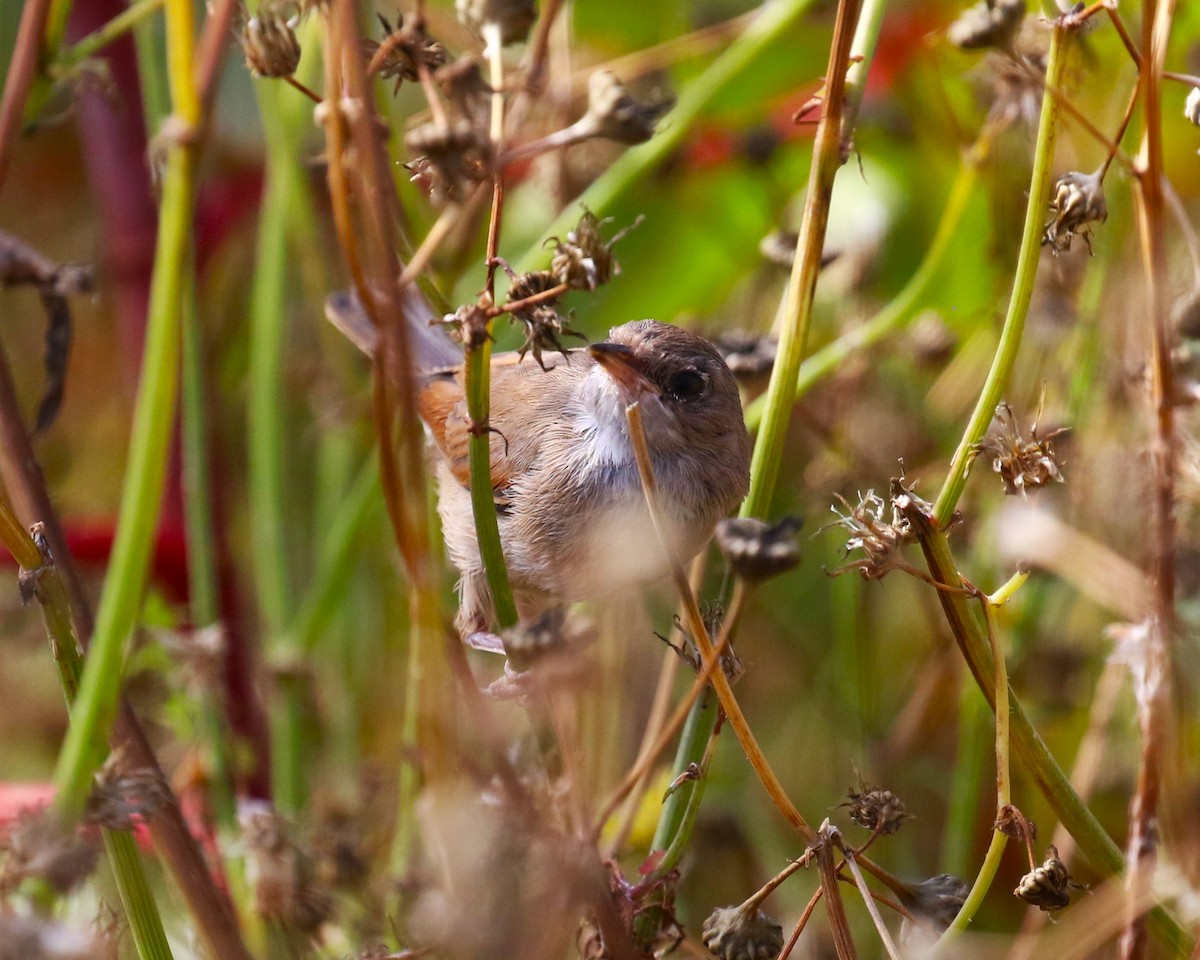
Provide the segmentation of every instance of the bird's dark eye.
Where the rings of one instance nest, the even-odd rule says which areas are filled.
[[[673,374],[667,382],[667,391],[670,396],[681,401],[688,401],[697,399],[707,391],[708,385],[708,376],[698,371],[689,369]]]

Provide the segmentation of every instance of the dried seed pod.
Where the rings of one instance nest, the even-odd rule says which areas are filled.
[[[292,76],[297,68],[301,55],[301,49],[295,33],[296,19],[287,17],[282,3],[265,2],[259,5],[255,16],[248,18],[244,23],[241,34],[241,43],[248,68],[255,76],[276,78]]]
[[[460,21],[482,36],[485,27],[492,25],[499,26],[501,45],[507,45],[524,41],[537,17],[538,9],[536,0],[456,0],[455,7]]]
[[[461,117],[477,124],[484,123],[490,109],[490,96],[494,91],[484,78],[479,60],[472,56],[464,56],[439,68],[433,77],[444,95]]]
[[[948,28],[947,37],[950,43],[962,49],[1002,48],[1006,50],[1011,48],[1013,39],[1026,13],[1025,0],[982,0],[965,10]]]
[[[871,489],[853,507],[841,495],[835,495],[847,512],[843,514],[833,505],[830,510],[839,518],[831,524],[845,528],[851,535],[846,544],[846,553],[861,549],[866,554],[864,558],[852,561],[830,572],[834,576],[856,569],[865,580],[881,579],[893,570],[904,566],[903,546],[915,539],[915,532],[892,503],[890,521],[885,518],[889,505]]]
[[[384,16],[376,14],[384,29],[383,41],[365,40],[364,46],[369,59],[369,71],[387,79],[395,79],[394,92],[398,92],[403,81],[419,81],[420,69],[423,65],[431,74],[447,62],[448,55],[444,45],[426,32],[424,21],[416,18],[405,24],[403,16],[398,16],[394,29]]]
[[[880,788],[871,788],[862,783],[858,792],[851,790],[848,794],[848,800],[839,806],[848,808],[849,818],[858,825],[884,836],[892,834],[899,830],[907,816],[904,804],[892,791]]]
[[[910,911],[917,923],[932,928],[939,933],[948,928],[958,914],[970,891],[970,885],[962,879],[948,874],[941,874],[917,884],[911,885],[906,893],[899,895],[904,906]]]
[[[1063,176],[1055,183],[1050,208],[1055,217],[1044,228],[1041,245],[1048,246],[1056,253],[1069,250],[1074,236],[1081,235],[1091,252],[1091,225],[1104,222],[1107,218],[1107,206],[1099,173],[1087,174],[1072,172]]]
[[[1029,489],[1037,489],[1051,482],[1064,482],[1059,463],[1051,442],[1053,438],[1066,432],[1065,428],[1054,430],[1039,438],[1037,421],[1032,425],[1030,439],[1024,439],[1010,405],[1003,401],[996,408],[996,419],[1000,429],[978,445],[977,453],[991,457],[993,470],[1001,477],[1006,495],[1027,495]]]
[[[476,303],[462,305],[454,314],[446,314],[440,322],[444,326],[461,342],[466,350],[470,351],[478,348],[491,339],[488,329],[488,316],[486,311]]]
[[[568,233],[565,241],[556,239],[556,252],[551,264],[551,272],[559,283],[565,283],[574,289],[585,289],[591,291],[620,273],[620,265],[612,253],[612,249],[629,231],[641,224],[641,216],[632,224],[619,231],[608,241],[604,241],[600,228],[609,220],[600,220],[589,210],[585,208],[575,228]]]
[[[508,303],[515,303],[546,292],[561,286],[562,282],[550,271],[533,271],[518,275],[511,279],[507,297]],[[535,307],[531,306],[514,310],[514,316],[524,319]],[[541,301],[541,306],[552,306],[557,303],[558,297]]]
[[[1185,101],[1184,114],[1186,119],[1194,125],[1200,126],[1200,87],[1192,87]]]
[[[527,311],[523,310],[515,314],[525,326],[525,339],[518,351],[518,358],[522,360],[527,352],[532,352],[534,359],[543,370],[548,369],[542,357],[543,351],[552,350],[567,358],[569,350],[561,344],[560,338],[567,335],[586,341],[585,335],[568,327],[569,318],[564,318],[553,306],[537,306]]]
[[[63,827],[48,810],[30,811],[21,812],[0,846],[4,855],[0,878],[0,892],[6,892],[16,888],[26,878],[38,878],[59,894],[66,894],[84,882],[95,869],[99,852],[93,842],[72,829]]]
[[[1052,845],[1048,847],[1046,858],[1042,865],[1025,874],[1013,892],[1015,896],[1037,907],[1045,912],[1052,912],[1067,907],[1070,903],[1069,888],[1082,886],[1073,882],[1065,864],[1059,859],[1057,849]]]
[[[702,926],[702,942],[711,952],[722,960],[768,960],[777,956],[784,945],[782,926],[760,910],[756,910],[753,916],[746,915],[740,907],[724,907],[715,909]]]
[[[734,574],[749,582],[758,582],[783,573],[797,566],[800,561],[800,549],[795,537],[803,522],[796,517],[787,517],[773,526],[755,518],[730,518],[722,520],[717,526],[715,536],[718,547],[729,562]]]
[[[288,826],[269,804],[262,801],[245,801],[239,805],[238,820],[246,850],[247,874],[255,893],[256,910],[265,918],[277,921],[286,927],[306,933],[315,932],[329,916],[332,910],[332,901],[328,893],[317,883],[311,860],[290,837]]]
[[[678,616],[674,616],[673,625],[683,638],[681,643],[677,645],[668,638],[660,634],[654,634],[665,643],[686,663],[698,673],[703,667],[702,658],[692,633],[686,628]],[[745,666],[731,645],[727,645],[720,657],[720,667],[732,685],[737,682],[745,672]],[[703,612],[705,628],[710,638],[716,638],[721,631],[725,613],[723,607],[719,603],[706,606]]]
[[[769,373],[774,365],[778,343],[776,338],[737,331],[721,334],[714,342],[730,370],[738,380],[754,379]]]
[[[84,821],[110,829],[128,831],[149,819],[171,800],[170,789],[157,768],[127,769],[121,752],[113,752],[97,773],[94,785],[85,807]]]
[[[586,134],[630,145],[645,142],[653,136],[658,121],[668,109],[668,103],[640,104],[630,96],[622,81],[611,71],[597,70],[589,78],[587,112],[578,125]]]
[[[422,155],[410,168],[416,167],[419,173],[429,173],[433,193],[444,199],[453,201],[461,198],[468,187],[481,181],[488,175],[492,153],[491,143],[467,120],[459,120],[446,124],[432,122],[413,128],[406,137],[406,146],[412,153]]]

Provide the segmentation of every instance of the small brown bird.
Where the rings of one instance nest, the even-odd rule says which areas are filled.
[[[702,337],[651,319],[614,327],[607,341],[570,353],[545,370],[510,353],[493,357],[490,426],[491,477],[503,550],[521,619],[529,619],[555,604],[606,597],[624,588],[661,579],[669,570],[669,561],[650,522],[626,420],[627,405],[639,402],[662,505],[678,557],[687,560],[707,542],[717,522],[743,500],[749,485],[750,445],[735,380],[717,350]],[[460,354],[448,338],[424,324],[429,312],[411,309],[415,361],[421,376],[418,406],[438,452],[439,510],[449,555],[461,574],[459,628],[465,636],[495,628],[493,606],[477,544],[469,491],[468,456],[469,427]],[[330,319],[368,353],[374,348],[359,307],[349,295],[333,295],[325,307]]]

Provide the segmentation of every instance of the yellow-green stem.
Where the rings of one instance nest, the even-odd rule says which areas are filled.
[[[132,632],[141,603],[164,484],[170,440],[174,426],[179,382],[179,326],[183,305],[185,267],[190,241],[190,222],[195,192],[195,149],[183,135],[170,145],[163,177],[161,210],[142,367],[116,536],[92,643],[83,674],[74,717],[55,769],[55,809],[64,822],[75,822],[82,813],[91,786],[92,776],[103,760],[120,690],[125,644]],[[166,4],[170,84],[175,112],[186,132],[197,129],[200,105],[193,84],[194,9],[189,0],[169,0]]]
[[[995,357],[975,408],[953,457],[947,477],[934,507],[934,515],[943,527],[949,522],[964,488],[973,451],[984,435],[1006,388],[1017,356],[1032,295],[1041,249],[1041,237],[1051,182],[1055,140],[1058,126],[1059,101],[1049,90],[1060,88],[1074,27],[1061,20],[1055,24],[1046,69],[1046,91],[1043,96],[1040,119],[1021,243],[1009,306]]]

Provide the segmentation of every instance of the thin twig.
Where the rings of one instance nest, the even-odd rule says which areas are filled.
[[[18,133],[30,89],[37,71],[40,46],[52,0],[28,0],[24,3],[0,103],[0,188],[2,188],[7,174],[13,143]]]

